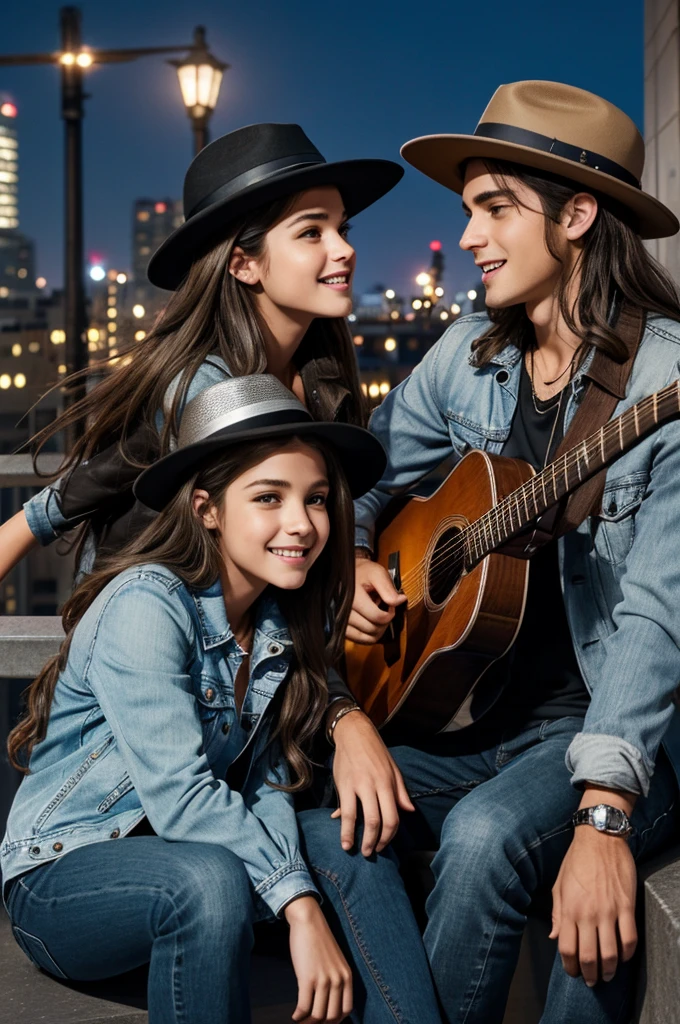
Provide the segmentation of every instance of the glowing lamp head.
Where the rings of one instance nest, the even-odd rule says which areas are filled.
[[[90,276],[93,281],[97,282],[102,281],[106,277],[106,273],[104,269],[100,265],[96,265],[91,267],[90,272]]]
[[[5,116],[3,117],[13,118],[17,117],[18,112],[17,108],[13,103],[9,102],[5,102],[0,105],[0,115]]]

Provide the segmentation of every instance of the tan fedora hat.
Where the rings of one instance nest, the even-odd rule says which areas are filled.
[[[560,175],[615,199],[634,214],[642,238],[660,238],[675,234],[680,228],[677,217],[657,199],[642,191],[640,183],[644,162],[644,142],[633,121],[620,109],[597,95],[569,85],[544,81],[521,81],[499,87],[491,99],[473,135],[447,134],[424,136],[405,143],[401,150],[404,159],[437,182],[458,193],[463,191],[462,164],[470,158],[507,160]]]

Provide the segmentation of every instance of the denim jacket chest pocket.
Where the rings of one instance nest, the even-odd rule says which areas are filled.
[[[457,454],[462,457],[471,450],[483,450],[498,454],[509,433],[509,426],[500,426],[496,428],[487,424],[479,424],[466,417],[464,413],[458,413],[447,410],[446,417],[452,445]]]
[[[197,682],[195,693],[198,711],[204,735],[204,747],[207,753],[217,738],[223,741],[230,730],[235,718],[235,706],[233,693],[223,680],[215,675],[203,672]]]
[[[648,475],[642,472],[631,476],[607,481],[603,494],[601,510],[598,516],[593,517],[594,547],[598,556],[610,564],[617,565],[624,561],[631,549],[635,536],[635,518],[648,486]]]

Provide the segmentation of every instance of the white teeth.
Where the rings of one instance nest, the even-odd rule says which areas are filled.
[[[271,550],[274,554],[285,557],[303,558],[306,554],[306,550],[283,549],[273,548],[269,550]]]
[[[482,270],[485,274],[503,265],[506,261],[502,260],[494,263],[482,264]]]
[[[346,284],[348,281],[349,275],[340,275],[321,279],[323,283],[330,284]]]

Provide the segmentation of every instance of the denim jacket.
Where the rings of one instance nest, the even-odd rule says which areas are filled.
[[[292,898],[317,892],[301,855],[292,796],[268,785],[267,780],[285,783],[289,777],[277,742],[269,742],[273,724],[271,703],[288,674],[293,645],[278,605],[265,594],[259,603],[251,657],[250,679],[240,716],[235,709],[234,683],[243,655],[228,624],[220,582],[203,591],[191,590],[165,566],[144,564],[121,573],[102,590],[76,627],[66,665],[57,682],[46,737],[32,749],[29,774],[23,778],[11,809],[0,853],[3,885],[21,873],[90,843],[120,840],[146,817],[157,834],[166,840],[222,844],[242,859],[252,884],[258,917],[277,916]]]
[[[661,738],[680,779],[680,715],[672,700],[680,677],[680,420],[671,420],[619,458],[608,468],[601,512],[558,540],[561,581],[569,625],[579,666],[592,699],[582,729],[568,749],[567,762],[574,784],[590,782],[646,795]],[[388,467],[377,487],[355,503],[357,546],[372,547],[374,521],[393,495],[405,492],[448,457],[459,458],[473,448],[499,454],[509,434],[517,402],[521,369],[520,351],[509,345],[486,366],[478,369],[471,363],[471,343],[485,331],[489,321],[484,313],[463,317],[451,326],[405,382],[392,391],[373,415],[370,426],[388,451]],[[680,323],[650,315],[624,397],[618,402],[615,415],[680,377]],[[593,353],[592,349],[571,381],[565,413],[566,430],[583,396]]]

